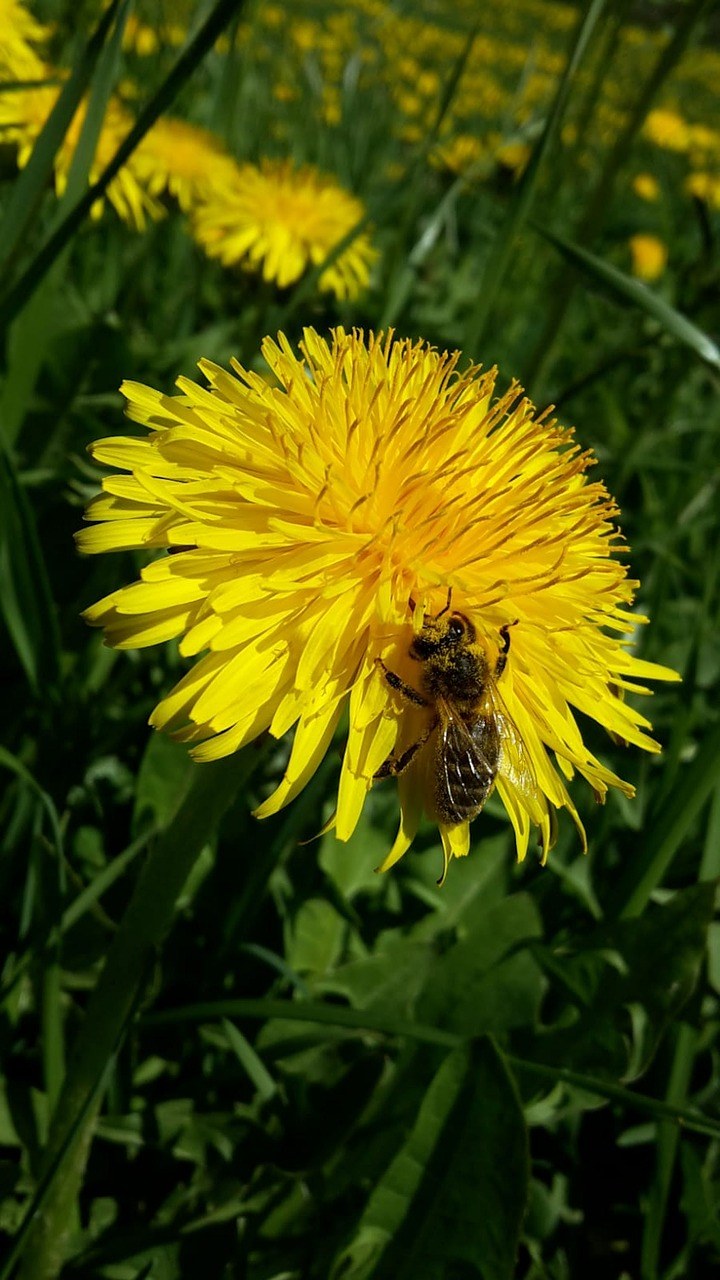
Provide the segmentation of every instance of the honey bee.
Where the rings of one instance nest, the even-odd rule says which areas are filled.
[[[409,656],[420,663],[420,692],[408,684],[379,658],[375,659],[387,682],[405,701],[430,710],[430,719],[422,735],[398,756],[391,755],[376,774],[376,778],[401,775],[422,748],[434,735],[432,815],[443,824],[454,825],[473,820],[482,810],[493,789],[498,773],[508,778],[522,792],[529,794],[535,791],[534,773],[519,733],[504,706],[496,685],[506,666],[510,649],[510,630],[514,623],[500,627],[498,656],[493,668],[477,638],[475,626],[465,614],[451,610],[451,591],[446,605],[437,615],[426,615],[421,629],[410,645]]]

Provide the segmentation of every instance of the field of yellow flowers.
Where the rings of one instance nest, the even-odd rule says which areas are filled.
[[[705,1280],[720,1266],[720,791],[720,7],[711,0],[487,0],[75,0],[0,0],[0,777],[0,1280]]]

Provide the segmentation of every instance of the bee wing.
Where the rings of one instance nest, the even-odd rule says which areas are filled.
[[[492,761],[485,755],[481,741],[471,733],[465,722],[454,713],[450,705],[444,702],[439,706],[440,718],[437,757],[439,764],[436,781],[441,809],[454,817],[457,822],[466,820],[480,811],[491,789],[495,774]]]
[[[491,680],[488,684],[487,694],[497,726],[501,746],[498,773],[529,801],[535,801],[539,789],[535,770],[521,734],[514,721],[495,682]]]

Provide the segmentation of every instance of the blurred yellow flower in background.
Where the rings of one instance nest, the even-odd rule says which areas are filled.
[[[632,183],[632,188],[635,194],[642,199],[650,202],[654,202],[658,200],[660,195],[660,186],[658,181],[655,176],[649,173],[644,172],[636,175]]]
[[[0,76],[4,79],[30,80],[44,78],[45,68],[34,45],[43,47],[50,38],[50,28],[38,22],[27,7],[18,0],[0,0]]]
[[[677,112],[669,109],[658,108],[649,112],[643,127],[643,132],[648,139],[664,149],[681,152],[687,150],[690,142],[690,135],[687,123],[683,117]]]
[[[668,252],[666,244],[658,237],[652,234],[640,233],[631,237],[629,241],[632,274],[643,281],[650,283],[658,279],[663,273],[667,264]]]
[[[713,209],[720,209],[720,175],[707,172],[694,172],[685,179],[684,190],[690,195],[709,204]]]
[[[363,204],[330,176],[310,166],[295,167],[289,160],[266,160],[258,167],[251,164],[236,166],[228,179],[208,193],[195,209],[193,225],[196,238],[210,256],[217,258],[226,266],[239,265],[262,273],[263,278],[285,288],[298,280],[308,268],[321,264],[332,250],[363,219]],[[377,255],[366,232],[361,233],[320,276],[319,287],[341,299],[354,299],[367,287],[371,267]]]
[[[166,192],[175,198],[183,211],[189,212],[201,197],[223,182],[231,179],[236,166],[219,141],[210,131],[176,118],[163,116],[155,123],[142,140],[133,158],[133,168],[152,197],[159,197]]]
[[[521,140],[510,140],[501,144],[495,153],[496,159],[501,165],[512,171],[517,178],[521,175],[528,163],[531,153],[530,144]]]
[[[444,169],[455,175],[460,175],[472,170],[478,170],[482,162],[489,163],[489,158],[482,142],[478,137],[468,134],[457,134],[450,139],[437,145],[430,154],[430,160],[434,167]]]
[[[234,362],[232,374],[203,360],[207,388],[181,377],[176,397],[133,383],[124,384],[129,414],[149,435],[101,440],[90,449],[95,459],[128,474],[109,476],[86,513],[93,526],[76,535],[83,552],[141,549],[157,553],[136,584],[119,589],[85,611],[87,622],[104,627],[108,644],[127,649],[179,638],[184,657],[202,656],[153,712],[151,723],[189,743],[198,761],[227,756],[265,730],[278,738],[297,726],[285,776],[258,814],[275,813],[302,789],[326,752],[345,709],[350,717],[335,819],[338,838],[349,839],[382,764],[428,728],[426,708],[410,705],[388,684],[379,663],[412,686],[420,678],[409,648],[420,626],[448,604],[471,620],[489,666],[494,666],[510,626],[513,646],[498,686],[529,768],[522,787],[510,755],[501,754],[496,786],[515,829],[518,857],[525,856],[532,826],[539,829],[545,855],[553,842],[556,809],[566,808],[578,819],[565,783],[578,771],[601,800],[610,786],[634,793],[585,746],[574,712],[580,712],[630,744],[656,752],[647,720],[624,700],[624,691],[645,692],[638,679],[675,679],[674,672],[634,658],[622,637],[640,620],[630,611],[635,586],[617,555],[623,548],[606,488],[584,477],[594,458],[574,445],[572,433],[533,409],[516,384],[494,401],[495,370],[459,369],[459,354],[441,353],[424,343],[337,329],[326,339],[306,328],[298,356],[282,334],[262,346],[274,383]],[[431,743],[398,778],[402,822],[386,867],[408,850],[424,810],[436,820],[427,773],[434,754]],[[469,851],[468,822],[439,823],[446,862]]]
[[[187,24],[170,22],[163,13],[159,12],[152,23],[146,22],[133,13],[128,16],[123,34],[123,48],[141,57],[153,56],[164,47],[176,47],[182,44],[187,35]]]
[[[61,85],[53,84],[26,89],[0,91],[0,139],[16,146],[18,165],[23,168],[29,159],[39,135],[61,92]],[[138,173],[136,159],[133,155],[108,186],[105,197],[123,220],[138,230],[143,230],[149,219],[162,216],[162,208],[150,195]],[[107,105],[89,175],[91,184],[98,178],[132,127],[133,118],[117,99],[111,98]],[[55,158],[55,190],[60,197],[65,190],[70,169],[86,117],[87,99],[83,99],[76,111]],[[92,216],[97,219],[103,212],[104,199],[93,205]],[[42,68],[45,78],[60,76],[54,68],[44,64]]]

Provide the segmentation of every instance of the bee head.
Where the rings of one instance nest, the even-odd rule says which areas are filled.
[[[444,610],[441,614],[425,617],[420,631],[413,640],[410,649],[410,656],[416,659],[424,660],[438,653],[462,646],[474,643],[476,636],[475,628],[466,616],[458,612],[449,613]]]

